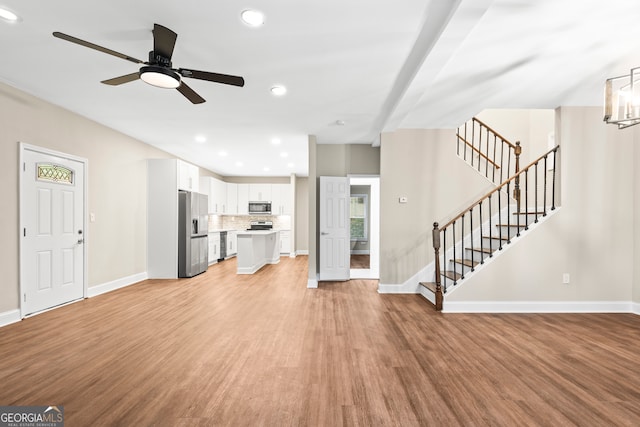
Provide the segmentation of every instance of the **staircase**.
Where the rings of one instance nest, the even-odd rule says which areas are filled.
[[[519,166],[520,143],[512,144],[500,136],[485,124],[474,118],[458,130],[458,155],[487,178],[494,180],[502,175],[497,170],[512,170],[512,174],[489,192],[442,226],[435,222],[432,234],[434,253],[434,279],[430,282],[419,282],[422,286],[434,294],[434,304],[437,311],[442,310],[446,293],[472,274],[475,269],[498,251],[504,250],[509,244],[555,209],[556,177],[556,158],[559,147],[554,147],[521,170]],[[461,156],[460,141],[472,152],[470,156]],[[477,135],[483,139],[479,142],[472,141]],[[479,131],[467,131],[477,126],[481,127]],[[505,152],[511,157],[505,159]]]

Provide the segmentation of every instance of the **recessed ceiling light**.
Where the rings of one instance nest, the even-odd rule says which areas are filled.
[[[282,152],[281,151],[280,156],[284,158],[288,157],[288,153],[286,152]]]
[[[264,25],[264,15],[261,11],[250,9],[248,9],[241,12],[241,18],[244,23],[252,27],[258,27]]]
[[[1,18],[9,22],[15,22],[19,21],[20,18],[13,12],[9,10],[2,8],[0,8],[0,18]]]
[[[203,135],[198,135],[195,137],[195,141],[198,143],[205,143],[206,141],[206,137]]]
[[[273,95],[277,96],[281,96],[285,95],[287,91],[286,87],[285,87],[281,85],[276,85],[270,89]]]
[[[271,141],[272,144],[275,145],[279,145],[281,142],[282,141],[278,138],[273,138]]]
[[[345,125],[345,121],[343,120],[336,120],[335,124],[339,126],[343,126]]]
[[[238,167],[242,167],[243,166],[243,162],[239,161],[234,164]]]
[[[266,172],[270,171],[270,168],[269,167],[265,167],[262,169]]]
[[[225,151],[220,151],[218,154],[218,155],[223,157],[228,155],[229,154]]]

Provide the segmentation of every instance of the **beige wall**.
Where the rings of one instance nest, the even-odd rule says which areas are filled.
[[[548,151],[547,147],[549,134],[555,133],[555,110],[530,110],[516,109],[512,110],[494,109],[484,111],[477,115],[478,118],[506,139],[513,143],[520,140],[522,149],[521,162],[521,166],[524,167],[544,153]]]
[[[301,251],[308,252],[309,248],[309,179],[306,177],[296,177],[296,193],[295,197],[296,209],[295,227],[296,231],[296,240],[295,245],[296,251]]]
[[[432,261],[434,256],[431,237],[434,222],[444,223],[455,216],[476,199],[485,194],[492,187],[489,182],[456,156],[455,130],[400,130],[395,132],[383,134],[381,138],[381,190],[380,283],[387,285],[402,284]],[[400,204],[399,197],[408,197],[408,203]]]
[[[0,247],[0,267],[3,277],[0,283],[0,313],[18,308],[19,282],[19,245],[17,232],[19,221],[18,168],[19,142],[63,152],[88,159],[88,211],[95,214],[96,221],[88,224],[87,236],[88,254],[88,283],[91,287],[146,271],[146,158],[170,157],[168,154],[89,120],[40,100],[6,85],[0,84],[0,169],[2,173],[0,189],[5,201],[0,227],[3,243]]]
[[[564,107],[559,109],[556,141],[561,145],[562,192],[562,208],[546,222],[509,248],[488,267],[471,276],[461,287],[447,296],[448,301],[631,301],[633,289],[638,289],[637,276],[638,255],[637,251],[638,233],[631,231],[638,228],[637,196],[634,204],[634,195],[638,195],[637,155],[638,132],[632,129],[618,130],[615,126],[603,124],[601,108]],[[562,284],[562,273],[570,273],[571,284]]]

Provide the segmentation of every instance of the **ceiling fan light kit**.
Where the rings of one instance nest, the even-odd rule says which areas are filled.
[[[103,84],[115,86],[141,79],[146,83],[156,87],[172,89],[176,89],[193,104],[205,103],[205,99],[198,94],[182,81],[182,77],[208,81],[218,83],[242,87],[244,86],[244,78],[237,76],[180,68],[176,69],[172,68],[171,59],[177,38],[177,34],[171,30],[159,24],[154,24],[153,35],[154,48],[149,54],[149,61],[145,62],[136,58],[60,32],[53,32],[53,36],[61,39],[111,55],[138,64],[143,64],[139,71],[125,75],[102,81]]]
[[[148,66],[144,66],[140,68],[140,79],[146,83],[156,87],[171,89],[174,89],[180,86],[181,82],[179,74],[170,69],[159,66],[150,65]]]

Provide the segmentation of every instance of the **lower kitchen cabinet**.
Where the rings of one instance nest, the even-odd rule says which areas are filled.
[[[290,230],[280,230],[280,253],[283,254],[290,254],[291,250],[291,243]]]
[[[226,253],[227,257],[229,257],[237,254],[237,232],[235,231],[228,231],[227,234],[226,249]]]
[[[208,234],[208,263],[211,264],[216,263],[220,256],[220,232],[213,232]]]

